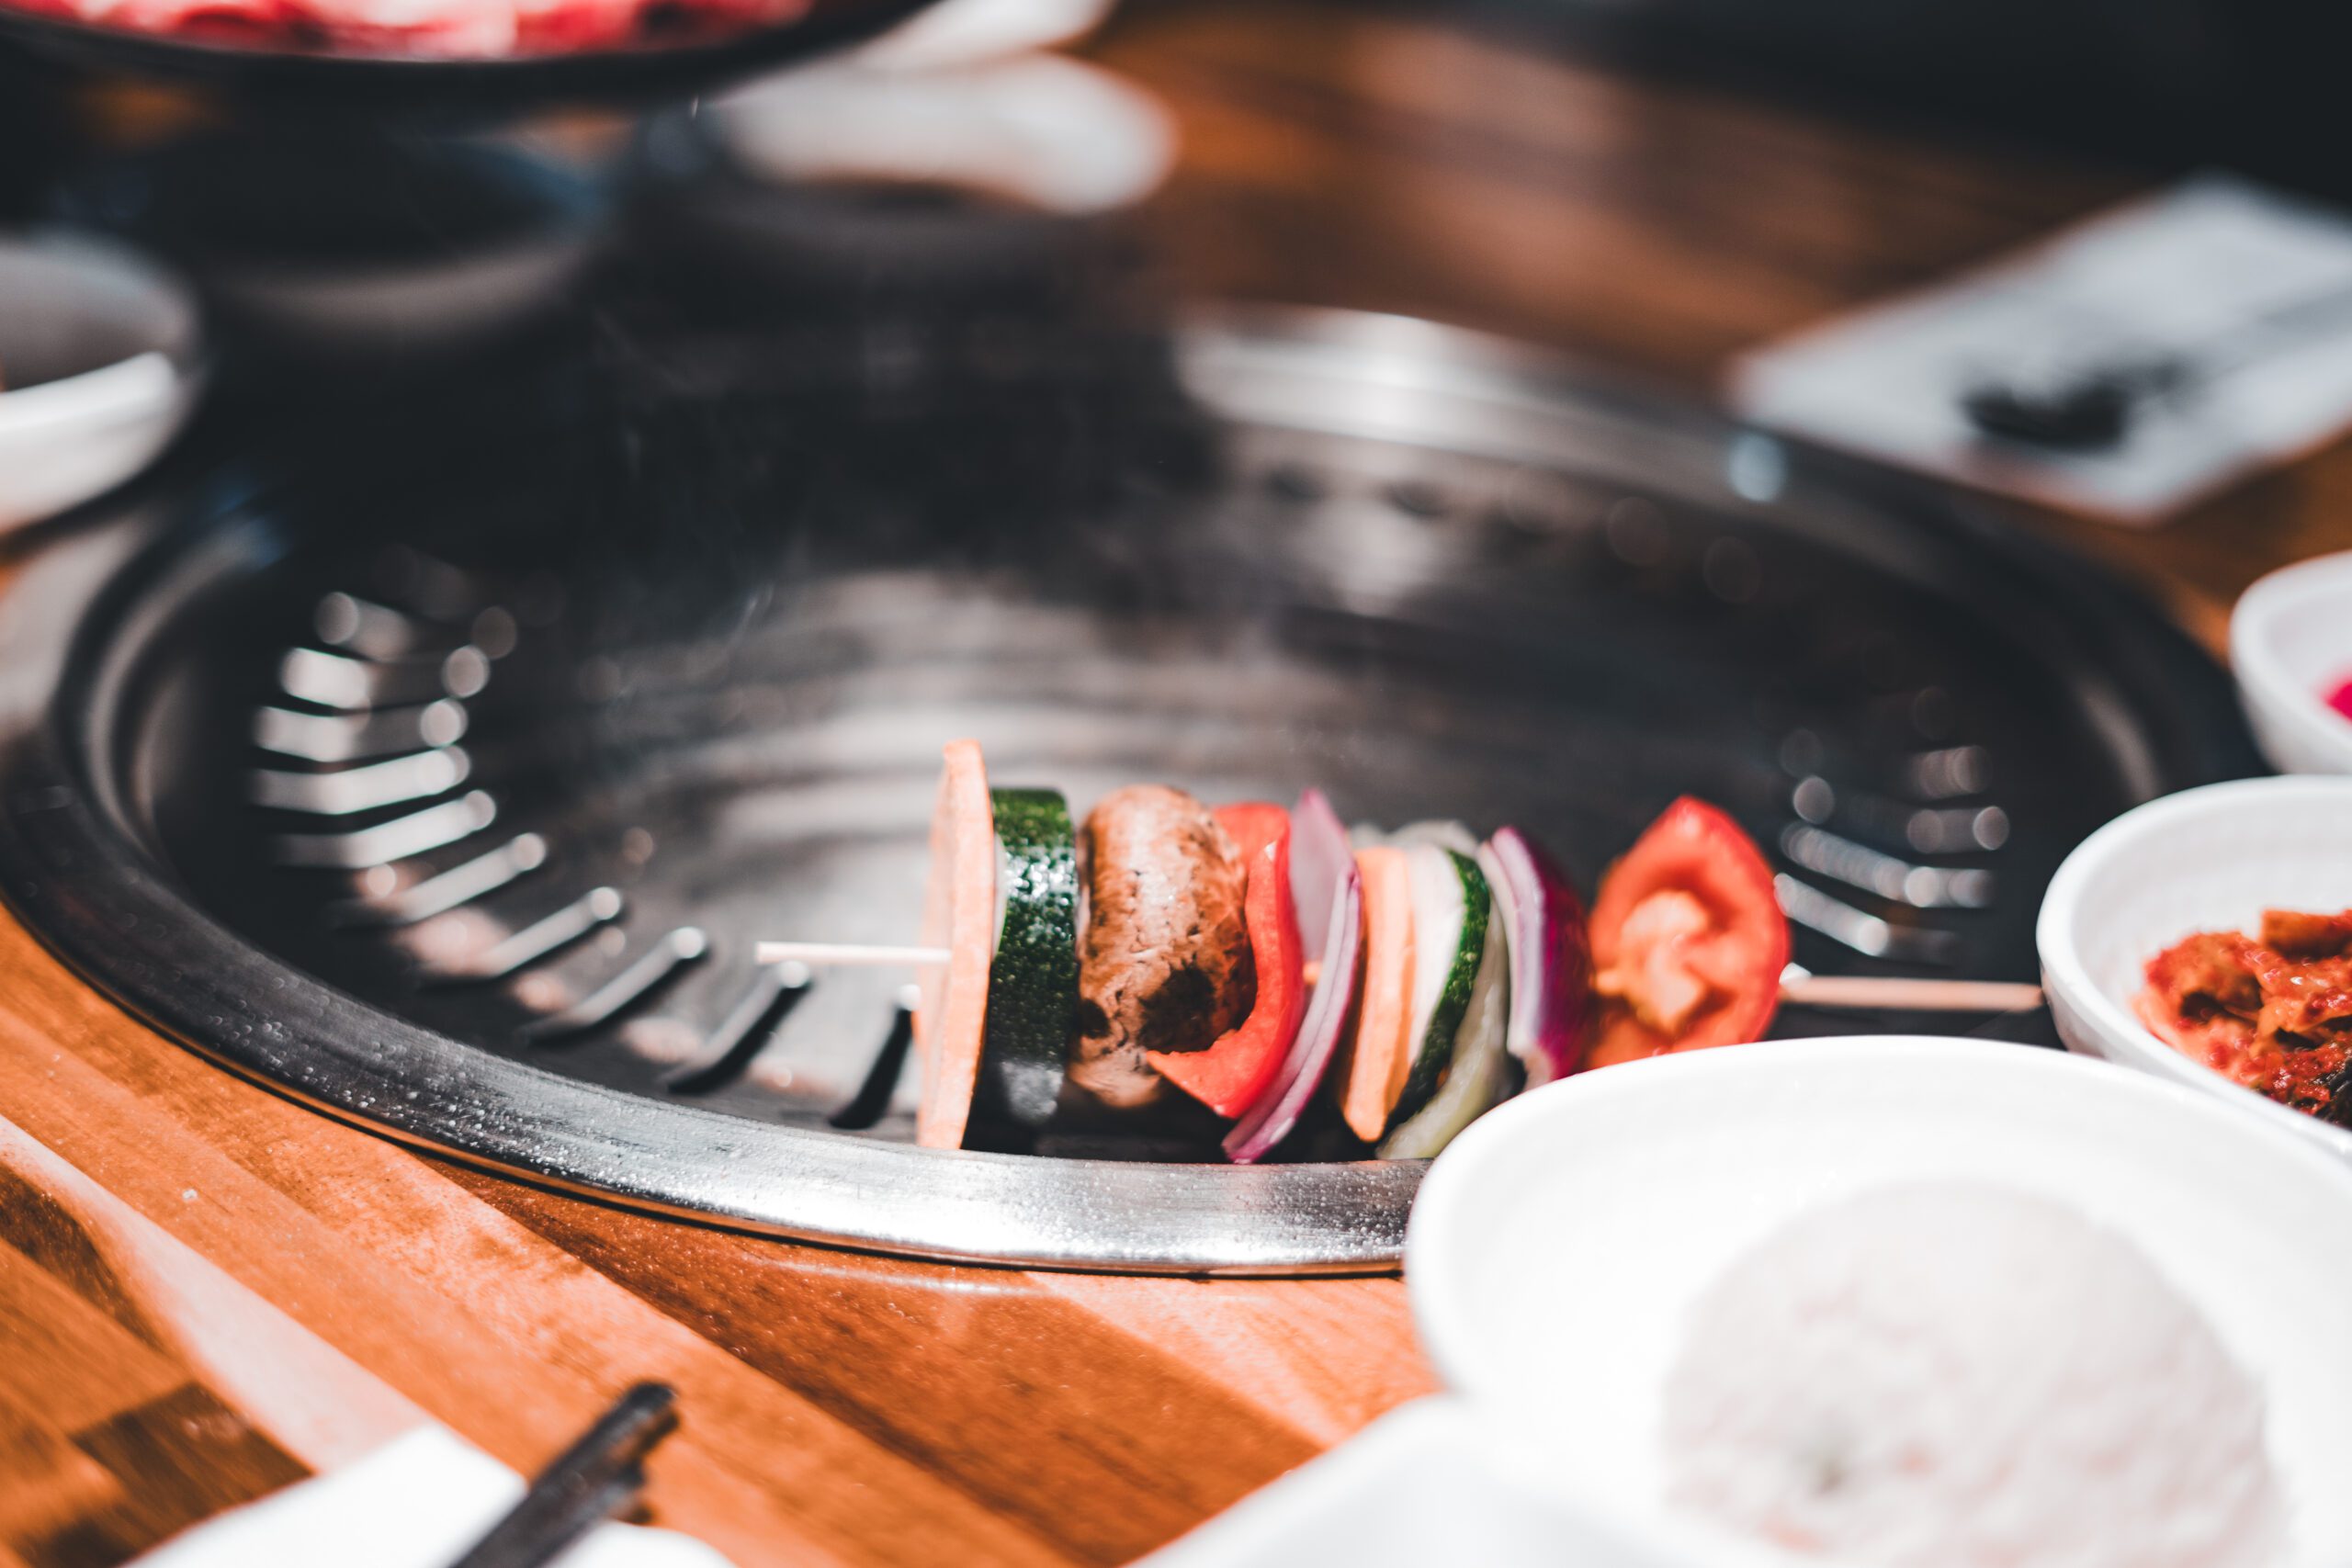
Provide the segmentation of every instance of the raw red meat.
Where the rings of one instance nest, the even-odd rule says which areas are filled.
[[[216,38],[228,33],[246,41],[370,54],[481,59],[625,47],[651,32],[737,31],[789,21],[804,14],[813,0],[0,0],[13,8],[138,31]]]

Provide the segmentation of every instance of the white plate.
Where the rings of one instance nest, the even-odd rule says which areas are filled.
[[[13,389],[0,391],[0,531],[67,511],[129,479],[153,459],[177,431],[195,401],[198,326],[192,298],[176,280],[118,247],[78,237],[48,236],[0,241],[0,375]]]
[[[1747,1046],[1645,1060],[1571,1078],[1514,1100],[1472,1126],[1432,1167],[1408,1231],[1407,1280],[1425,1345],[1449,1384],[1572,1506],[1600,1522],[1690,1542],[1701,1539],[1661,1513],[1660,1392],[1689,1303],[1739,1254],[1806,1209],[1875,1187],[1913,1179],[1971,1179],[2051,1197],[2128,1237],[2194,1303],[2267,1393],[2270,1448],[2295,1511],[2288,1564],[2315,1568],[2352,1539],[2352,1490],[2340,1483],[2352,1446],[2352,1337],[2336,1332],[2352,1292],[2352,1169],[2214,1100],[2098,1062],[1995,1043],[1866,1036]],[[1691,1547],[1691,1561],[1724,1559]]]
[[[2252,929],[2267,907],[2332,912],[2352,908],[2352,778],[2305,776],[2243,781],[2194,789],[2136,807],[2098,830],[2064,861],[2045,897],[2036,931],[2046,995],[2057,1029],[2070,1048],[2169,1078],[2233,1103],[2267,1122],[2352,1159],[2352,1133],[2279,1105],[2173,1050],[2142,1025],[2131,1009],[2150,958],[2195,931]]]
[[[2352,723],[2328,706],[2324,695],[2352,676],[2352,550],[2311,559],[2265,576],[2242,595],[2231,617],[2231,657],[2244,707],[2265,755],[2280,771],[2292,773],[2352,773]]]

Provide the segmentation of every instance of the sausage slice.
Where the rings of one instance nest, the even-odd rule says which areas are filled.
[[[1133,785],[1099,801],[1082,826],[1080,851],[1090,912],[1081,940],[1078,1033],[1068,1073],[1070,1085],[1106,1108],[1130,1110],[1155,1102],[1166,1086],[1144,1053],[1204,1050],[1245,1018],[1254,998],[1253,975],[1243,914],[1246,869],[1237,846],[1204,805],[1183,791],[1159,785]]]

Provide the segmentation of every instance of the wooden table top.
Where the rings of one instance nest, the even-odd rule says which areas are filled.
[[[785,1244],[619,1211],[466,1170],[332,1122],[218,1070],[129,1020],[0,916],[0,1566],[113,1564],[187,1524],[434,1418],[521,1471],[543,1462],[626,1383],[660,1377],[681,1390],[684,1427],[651,1462],[650,1517],[702,1536],[740,1563],[1113,1563],[1133,1559],[1430,1386],[1397,1280],[1199,1282],[944,1268]],[[1165,96],[1184,135],[1183,164],[1144,221],[1187,289],[1399,310],[1515,333],[1699,390],[1731,353],[1849,304],[1971,262],[2138,187],[2132,175],[1871,134],[1398,21],[1236,1],[1159,7],[1124,20],[1092,51]],[[2236,590],[2271,564],[2352,543],[2352,457],[2340,447],[2249,486],[2154,534],[2034,518],[2151,587],[2211,642]]]

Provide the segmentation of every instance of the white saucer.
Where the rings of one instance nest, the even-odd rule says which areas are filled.
[[[1660,1509],[1659,1394],[1690,1301],[1737,1255],[1807,1208],[1905,1179],[1967,1179],[2050,1196],[2131,1239],[2200,1311],[2266,1391],[2271,1450],[2295,1512],[2286,1568],[2318,1568],[2352,1539],[2352,1492],[2339,1482],[2352,1442],[2352,1339],[2334,1330],[2352,1292],[2352,1169],[2208,1096],[2099,1062],[2014,1045],[1944,1039],[1869,1037],[1748,1045],[1646,1060],[1578,1076],[1511,1100],[1471,1127],[1432,1167],[1406,1243],[1408,1284],[1424,1342],[1447,1382],[1498,1440],[1528,1457],[1519,1473],[1548,1476],[1564,1503],[1611,1528],[1674,1540],[1690,1562],[1730,1560]]]
[[[168,275],[119,247],[78,237],[40,235],[0,241],[0,531],[62,513],[112,488],[148,466],[175,434],[195,402],[199,333],[197,310],[187,289]]]

